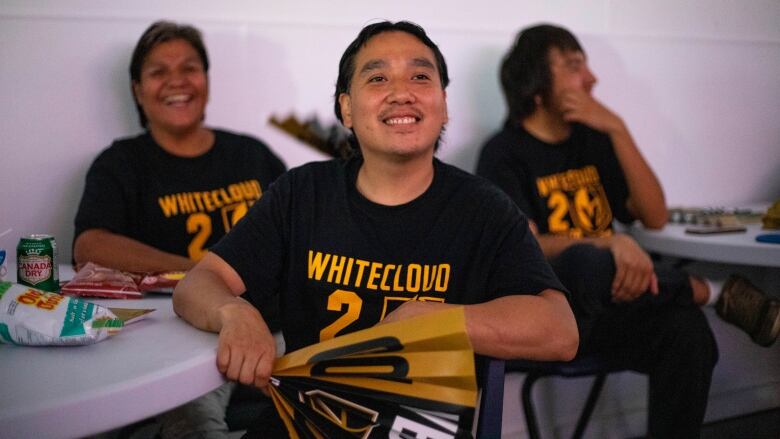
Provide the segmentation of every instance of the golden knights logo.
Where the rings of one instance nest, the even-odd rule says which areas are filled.
[[[458,307],[398,322],[384,324],[330,339],[287,354],[276,361],[270,387],[272,400],[292,439],[327,438],[369,439],[392,438],[464,439],[470,437],[477,392],[473,351],[465,331],[465,317],[462,307]]]
[[[574,169],[537,178],[536,182],[538,194],[545,200],[549,211],[547,220],[549,233],[577,238],[586,237],[608,236],[612,234],[611,228],[612,214],[606,195],[597,170],[594,166],[590,165],[579,169]]]

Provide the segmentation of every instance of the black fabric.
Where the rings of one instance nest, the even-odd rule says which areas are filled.
[[[664,266],[655,266],[659,282],[659,296],[646,294],[634,302],[617,305],[611,303],[609,293],[614,274],[614,262],[609,251],[582,244],[569,247],[560,257],[553,261],[552,265],[572,294],[572,304],[581,332],[579,356],[595,354],[617,361],[649,377],[648,436],[655,438],[697,438],[704,418],[713,371],[718,359],[717,345],[704,313],[691,302],[690,285],[684,272]]]
[[[654,264],[654,270],[658,279],[659,295],[644,294],[631,303],[620,305],[614,304],[611,299],[611,285],[615,275],[615,265],[611,252],[606,249],[599,249],[589,244],[573,244],[551,261],[551,265],[561,281],[572,292],[571,305],[577,320],[581,340],[580,345],[580,352],[589,352],[591,343],[590,334],[593,328],[606,313],[615,310],[619,312],[630,307],[636,307],[693,306],[692,290],[687,273],[666,265]]]
[[[207,153],[192,159],[170,155],[157,144],[149,133],[116,141],[96,158],[88,172],[84,191],[75,220],[75,237],[87,229],[101,228],[126,236],[170,253],[196,258],[218,241],[234,224],[233,219],[246,212],[276,178],[284,172],[285,166],[265,145],[256,139],[215,129],[215,143]]]
[[[430,300],[461,304],[473,304],[512,294],[536,294],[548,288],[565,290],[545,261],[525,219],[511,200],[487,181],[435,160],[435,178],[426,192],[407,204],[389,207],[372,203],[357,192],[355,182],[361,160],[357,158],[347,162],[335,161],[312,163],[292,170],[279,179],[241,222],[212,249],[239,273],[259,302],[279,293],[283,316],[282,322],[287,350],[292,351],[333,336],[371,327],[406,300]]]
[[[477,168],[477,174],[486,177],[505,191],[528,217],[536,223],[540,233],[549,233],[575,237],[590,236],[603,236],[611,234],[613,218],[625,223],[633,220],[626,207],[628,192],[625,178],[614,153],[610,139],[604,134],[579,124],[574,124],[570,138],[558,144],[550,144],[537,139],[521,127],[505,128],[490,139],[482,149]]]
[[[221,130],[214,130],[215,138],[213,147],[203,155],[192,158],[179,157],[170,154],[157,144],[148,132],[135,137],[116,140],[95,159],[87,174],[85,187],[75,220],[74,239],[87,229],[104,229],[136,240],[164,251],[198,260],[235,224],[263,194],[274,180],[285,171],[285,165],[266,145],[254,138]],[[267,316],[269,326],[274,330],[279,328],[277,303],[271,301],[255,304],[268,309]]]
[[[689,274],[674,268],[656,265],[654,269],[659,281],[659,295],[646,293],[631,303],[617,305],[611,302],[611,285],[615,275],[615,263],[610,251],[587,244],[574,244],[550,261],[557,275],[571,293],[571,302],[580,333],[579,356],[594,353],[622,360],[632,368],[650,376],[648,432],[652,438],[697,438],[704,417],[712,374],[718,355],[716,342],[703,313],[693,302]],[[612,234],[611,222],[613,218],[626,222],[632,219],[626,208],[628,189],[608,136],[580,125],[575,125],[571,137],[562,143],[553,145],[540,141],[521,128],[506,128],[489,140],[482,150],[477,172],[499,185],[536,223],[541,234],[551,233],[577,238],[585,236],[607,236]],[[564,215],[556,216],[557,203],[565,203]],[[572,226],[566,230],[550,230],[552,224]],[[597,170],[598,182],[594,183],[594,172],[586,170],[589,165]],[[606,194],[607,206],[602,205],[600,191]]]

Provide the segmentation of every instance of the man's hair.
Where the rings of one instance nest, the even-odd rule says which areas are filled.
[[[424,29],[417,24],[406,21],[401,21],[394,23],[386,21],[371,24],[363,28],[356,38],[346,49],[341,58],[340,62],[334,97],[335,102],[334,107],[335,114],[339,121],[343,122],[339,97],[343,93],[348,93],[355,70],[355,58],[360,49],[372,38],[377,35],[385,32],[398,31],[407,33],[415,37],[433,51],[442,89],[446,89],[449,81],[447,66],[443,56],[438,47],[427,35]]]
[[[518,124],[535,110],[535,96],[540,95],[544,103],[549,97],[552,82],[549,61],[549,53],[551,48],[556,48],[562,51],[583,51],[576,37],[570,32],[562,27],[547,24],[543,24],[524,29],[518,35],[514,44],[504,57],[501,65],[500,76],[502,87],[508,108],[508,114],[505,124],[509,126]]]
[[[141,78],[141,70],[147,56],[154,48],[160,44],[170,41],[180,39],[185,41],[191,45],[198,54],[203,65],[204,70],[207,74],[209,67],[209,61],[205,46],[203,42],[201,32],[191,25],[179,24],[167,21],[157,21],[148,27],[142,35],[136,45],[132,55],[129,68],[131,83],[131,92],[133,85],[140,82]],[[135,97],[135,92],[133,95],[139,117],[140,125],[146,129],[148,120],[142,108]]]

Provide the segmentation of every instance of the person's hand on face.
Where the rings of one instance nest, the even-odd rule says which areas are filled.
[[[583,52],[575,50],[562,51],[556,48],[551,48],[549,54],[551,77],[551,95],[554,110],[558,112],[565,121],[581,123],[599,131],[610,133],[622,126],[622,120],[614,113],[592,96],[592,91],[595,86],[597,79],[588,66],[586,57]]]
[[[593,97],[590,92],[583,89],[570,88],[562,92],[560,96],[560,107],[565,121],[581,123],[599,131],[607,133],[619,128],[622,123],[618,116],[600,102]]]

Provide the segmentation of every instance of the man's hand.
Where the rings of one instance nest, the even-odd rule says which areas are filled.
[[[583,90],[566,90],[561,97],[561,105],[564,120],[568,122],[574,122],[581,123],[602,132],[610,133],[620,129],[625,129],[622,120],[614,113],[598,101],[590,94]]]
[[[273,336],[258,311],[248,303],[244,303],[225,305],[220,312],[222,320],[222,328],[219,334],[219,338],[217,358],[217,367],[228,379],[260,388],[264,393],[268,394],[267,387],[276,355],[276,344]]]
[[[613,302],[631,302],[648,290],[653,294],[658,294],[658,281],[653,269],[653,264],[648,254],[629,236],[622,234],[617,234],[610,238],[609,247],[614,259],[616,267],[616,272],[611,289]]]

